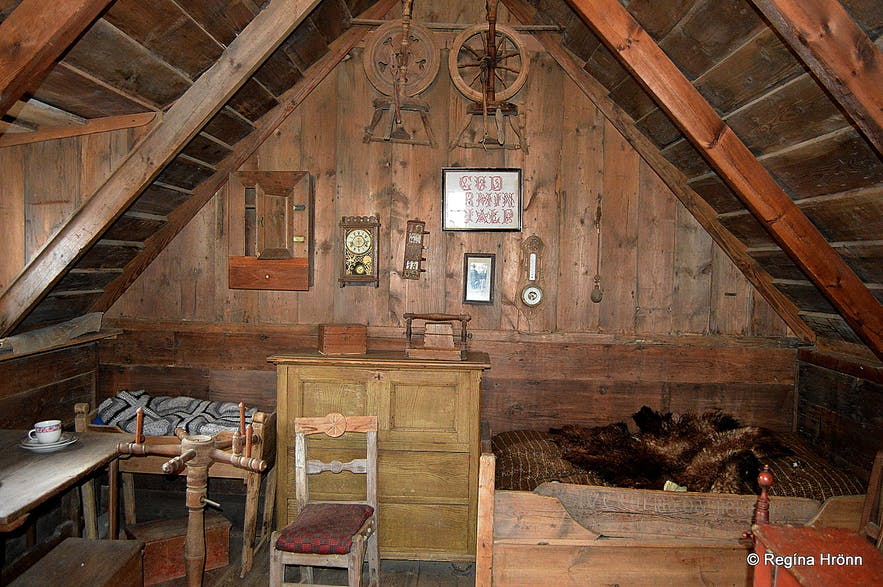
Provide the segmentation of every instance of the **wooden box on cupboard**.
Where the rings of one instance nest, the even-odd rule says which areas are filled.
[[[480,439],[479,406],[481,372],[490,366],[487,354],[471,352],[464,361],[415,360],[406,358],[403,353],[373,351],[361,356],[326,356],[313,352],[269,357],[277,366],[278,454],[277,525],[286,525],[296,514],[293,453],[294,447],[293,420],[298,417],[320,416],[334,412],[350,415],[378,415],[378,481],[380,550],[383,558],[465,561],[474,560]],[[311,494],[316,499],[342,499],[364,494],[364,479],[346,472],[335,475],[327,473],[310,478]],[[323,442],[310,440],[309,452],[322,459]],[[354,441],[351,458],[337,450],[332,457],[342,461],[360,457]]]

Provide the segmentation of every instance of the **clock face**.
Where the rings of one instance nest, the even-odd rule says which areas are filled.
[[[359,255],[366,253],[371,247],[371,236],[369,232],[363,229],[354,229],[346,235],[345,243],[348,250],[353,253]]]

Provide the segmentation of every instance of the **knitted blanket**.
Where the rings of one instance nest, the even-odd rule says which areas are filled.
[[[190,434],[213,435],[223,430],[236,430],[239,426],[239,411],[238,404],[231,402],[215,402],[183,396],[177,397],[152,397],[143,390],[121,391],[114,397],[106,399],[100,405],[93,423],[116,426],[127,432],[135,433],[136,411],[141,406],[144,410],[143,432],[147,436],[172,436],[176,428],[183,428]],[[246,411],[246,424],[250,423],[256,408],[251,408]]]

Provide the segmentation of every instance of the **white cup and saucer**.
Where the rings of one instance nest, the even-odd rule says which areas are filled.
[[[35,452],[53,452],[74,443],[79,439],[77,434],[62,431],[62,421],[57,420],[45,420],[37,422],[32,429],[28,431],[27,437],[18,445],[25,449]]]

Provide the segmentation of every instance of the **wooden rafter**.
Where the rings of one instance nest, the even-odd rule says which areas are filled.
[[[808,276],[854,330],[878,357],[883,357],[883,311],[880,303],[735,134],[640,25],[617,0],[568,0],[572,7],[615,54],[711,164],[781,247]]]
[[[538,39],[545,49],[577,86],[596,106],[657,174],[712,238],[742,272],[749,281],[798,337],[807,342],[814,342],[815,334],[800,317],[798,307],[774,285],[771,276],[757,265],[741,242],[720,223],[713,208],[689,186],[687,178],[661,154],[659,150],[639,129],[632,118],[607,95],[607,91],[602,84],[593,78],[562,44],[560,35],[546,32],[535,32],[534,36]],[[512,14],[525,25],[543,24],[536,9],[523,0],[502,0]]]
[[[57,126],[41,127],[31,132],[14,133],[0,136],[0,148],[37,142],[112,131],[127,128],[134,128],[146,125],[162,118],[162,112],[150,112],[146,113],[106,117],[87,120],[84,124],[75,126]]]
[[[86,202],[56,234],[0,297],[0,337],[8,334],[45,294],[175,156],[246,81],[249,77],[315,7],[319,0],[272,0],[227,48],[215,64],[202,75],[165,114],[163,122],[155,127],[133,150]]]
[[[874,146],[878,153],[883,153],[883,55],[837,0],[752,0],[756,7],[761,11],[803,62],[815,75]]]
[[[146,241],[144,248],[124,269],[123,273],[106,287],[103,294],[92,307],[91,311],[105,311],[113,304],[168,244],[227,181],[230,173],[237,170],[260,146],[273,132],[370,31],[364,27],[352,27],[331,43],[327,53],[304,72],[304,76],[294,86],[279,97],[279,104],[256,122],[254,131],[235,145],[232,152],[216,166],[216,171],[194,189],[191,197],[179,207],[169,214],[168,223]],[[374,19],[384,17],[400,0],[380,0],[359,17]]]
[[[43,0],[24,0],[0,25],[0,117],[21,97],[32,82],[46,72],[51,65],[96,18],[110,4],[112,0],[67,0],[60,2],[47,2]]]

